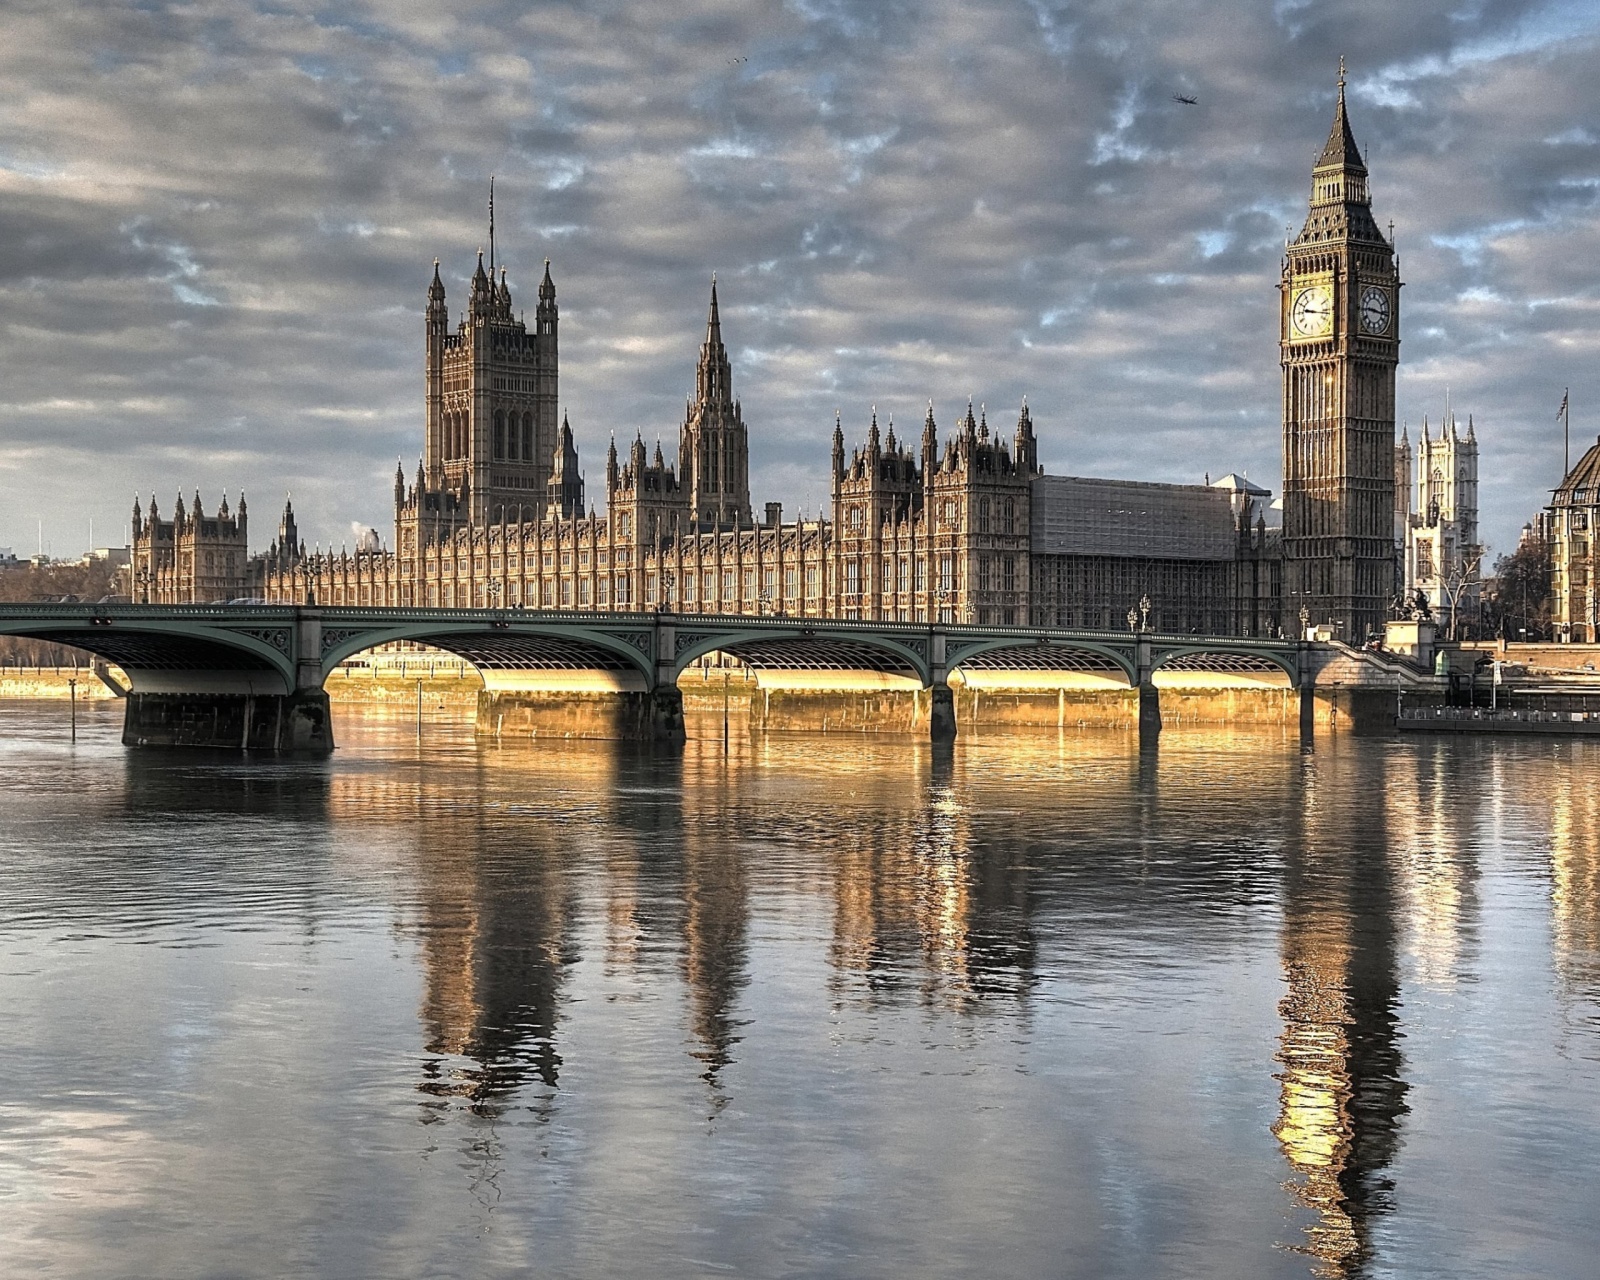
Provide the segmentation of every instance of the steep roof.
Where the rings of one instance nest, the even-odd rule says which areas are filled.
[[[1552,506],[1600,504],[1600,441],[1596,442],[1580,459],[1557,488]]]
[[[1353,135],[1347,115],[1345,93],[1345,81],[1341,62],[1341,67],[1335,116],[1327,143],[1315,167],[1319,169],[1331,167],[1350,169],[1365,175],[1367,170]]]

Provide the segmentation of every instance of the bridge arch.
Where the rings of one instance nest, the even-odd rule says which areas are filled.
[[[902,675],[916,680],[925,688],[932,682],[926,642],[920,637],[904,639],[885,634],[834,634],[824,628],[798,624],[751,628],[729,628],[725,630],[680,629],[674,672],[679,676],[698,659],[713,652],[728,652],[756,670],[849,670]]]
[[[1137,671],[1132,655],[1111,644],[1089,640],[1048,638],[1042,639],[993,638],[952,644],[948,653],[948,669],[978,670],[1061,671],[1117,674],[1129,686],[1137,685]]]
[[[1264,674],[1283,674],[1290,687],[1295,687],[1300,679],[1296,656],[1274,648],[1233,646],[1211,642],[1169,648],[1152,655],[1151,672],[1164,671],[1171,674],[1186,672],[1236,676]]]
[[[120,610],[115,617],[97,614],[92,606],[73,609],[71,617],[0,618],[0,633],[80,648],[123,669],[136,693],[204,690],[221,693],[284,695],[296,687],[290,623],[241,629],[207,625],[200,619],[143,619]]]
[[[645,631],[611,634],[597,627],[545,624],[513,618],[472,623],[448,620],[431,623],[413,622],[347,631],[325,627],[321,672],[324,682],[338,665],[358,653],[386,644],[406,641],[424,644],[453,654],[472,664],[481,674],[499,671],[587,671],[616,673],[625,683],[646,691],[653,685],[654,671]],[[493,683],[492,676],[485,674],[486,683]]]

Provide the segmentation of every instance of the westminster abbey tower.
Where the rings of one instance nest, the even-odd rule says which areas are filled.
[[[1348,123],[1342,66],[1332,134],[1313,170],[1309,214],[1300,235],[1286,248],[1281,284],[1284,611],[1292,618],[1303,608],[1311,624],[1330,624],[1341,638],[1357,644],[1384,625],[1395,590],[1394,533],[1395,376],[1399,350],[1399,278],[1394,248],[1373,220],[1365,166]]]

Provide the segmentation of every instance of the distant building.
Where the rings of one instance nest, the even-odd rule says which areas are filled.
[[[1121,629],[1139,600],[1150,599],[1149,625],[1159,631],[1254,635],[1275,634],[1281,621],[1278,615],[1281,565],[1277,532],[1265,524],[1271,493],[1232,474],[1213,484],[1194,486],[1039,475],[1033,483],[1032,557],[1034,585],[1032,619],[1037,625]]]
[[[1482,547],[1478,537],[1478,444],[1471,416],[1465,434],[1461,433],[1453,413],[1447,411],[1435,436],[1426,419],[1414,453],[1406,432],[1395,452],[1396,505],[1401,559],[1401,587],[1408,602],[1421,595],[1440,625],[1453,631],[1456,624],[1476,620],[1480,612]]]
[[[215,602],[244,594],[249,568],[247,510],[244,496],[241,492],[237,514],[230,513],[225,495],[215,515],[205,516],[198,491],[190,510],[179,495],[171,521],[160,519],[154,495],[146,515],[136,499],[133,510],[129,595],[134,602],[170,604]]]
[[[1600,643],[1600,602],[1597,598],[1596,530],[1600,528],[1600,441],[1587,450],[1555,491],[1542,523],[1551,558],[1552,627],[1557,640],[1584,643]]]

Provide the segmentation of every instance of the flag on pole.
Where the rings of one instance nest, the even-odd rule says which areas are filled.
[[[1570,388],[1564,388],[1563,399],[1557,413],[1557,420],[1563,422],[1564,449],[1563,476],[1570,475],[1571,470],[1570,457],[1570,417],[1569,400]]]

